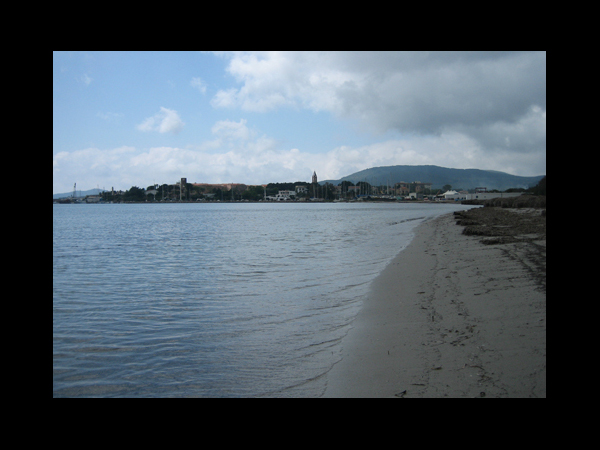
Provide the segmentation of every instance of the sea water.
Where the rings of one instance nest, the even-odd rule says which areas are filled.
[[[57,204],[53,206],[53,397],[319,397],[325,388],[325,373],[340,359],[341,340],[348,332],[373,279],[411,241],[416,225],[433,217],[470,207],[452,204],[396,203],[206,203],[198,204]]]

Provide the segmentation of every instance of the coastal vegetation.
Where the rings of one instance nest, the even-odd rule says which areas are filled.
[[[144,188],[133,186],[125,191],[105,191],[93,197],[95,201],[119,203],[124,202],[203,202],[262,201],[267,198],[273,198],[282,192],[293,192],[293,201],[332,201],[337,200],[350,201],[358,199],[369,201],[394,201],[405,198],[397,195],[399,183],[393,186],[387,185],[376,186],[364,181],[354,183],[348,180],[340,182],[337,186],[331,183],[282,182],[259,185],[232,184],[228,185],[207,185],[184,183],[183,187],[178,183],[173,184],[151,185]],[[494,190],[486,191],[491,192],[521,193],[526,194],[519,197],[485,200],[466,200],[465,203],[482,204],[507,207],[523,204],[526,198],[528,203],[534,202],[538,208],[541,201],[545,207],[546,179],[545,175],[536,185],[528,189],[522,188],[509,188],[504,191]],[[418,183],[410,186],[410,192],[414,193],[417,188],[419,193],[417,198],[423,200],[433,200],[454,187],[448,183],[440,189],[423,188]],[[74,200],[72,197],[53,200],[59,203],[68,203]],[[410,193],[403,190],[403,194]]]
[[[339,180],[316,181],[316,173],[313,182],[275,182],[264,185],[187,183],[185,178],[174,184],[156,184],[145,187],[133,186],[126,191],[104,190],[96,189],[93,195],[90,190],[78,195],[74,193],[57,194],[53,196],[54,201],[65,203],[85,200],[108,202],[175,202],[218,201],[222,202],[241,201],[260,201],[272,199],[280,200],[285,195],[286,200],[305,201],[313,200],[322,201],[350,201],[356,199],[375,201],[385,201],[409,198],[413,200],[430,200],[439,199],[441,194],[452,190],[458,192],[517,193],[546,196],[546,176],[528,177],[516,176],[501,172],[475,169],[453,169],[429,165],[427,166],[398,166],[376,167],[357,172]]]

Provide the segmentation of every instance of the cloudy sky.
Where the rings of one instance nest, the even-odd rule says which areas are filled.
[[[71,192],[75,182],[78,189],[146,187],[153,184],[171,184],[186,176],[188,182],[265,184],[270,182],[309,181],[314,170],[320,180],[337,179],[368,167],[431,164],[445,167],[496,170],[523,176],[546,174],[546,52],[53,52],[53,193]]]

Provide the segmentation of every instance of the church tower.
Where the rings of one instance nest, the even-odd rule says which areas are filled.
[[[317,183],[317,178],[316,171],[315,171],[312,176],[312,183]]]

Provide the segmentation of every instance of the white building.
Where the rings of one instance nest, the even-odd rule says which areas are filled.
[[[467,194],[460,193],[456,191],[452,190],[450,190],[441,195],[443,195],[445,199],[446,200],[461,200],[465,199]]]
[[[278,194],[275,196],[266,196],[265,199],[269,201],[289,201],[295,199],[295,191],[280,190]]]

